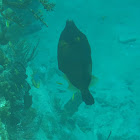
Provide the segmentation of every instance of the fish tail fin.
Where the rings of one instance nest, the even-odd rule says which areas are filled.
[[[89,90],[88,89],[86,90],[81,91],[83,101],[84,101],[86,105],[90,105],[94,104],[94,99]]]

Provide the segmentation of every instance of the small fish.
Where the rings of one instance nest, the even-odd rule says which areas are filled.
[[[33,72],[31,81],[32,81],[33,86],[36,88],[40,88],[40,82],[41,82],[39,73],[37,72]]]
[[[73,102],[75,96],[74,95],[76,94],[73,94],[72,99]]]
[[[6,27],[9,28],[10,24],[10,23],[7,19],[6,21]]]
[[[55,82],[59,85],[63,85],[63,84],[59,82]]]

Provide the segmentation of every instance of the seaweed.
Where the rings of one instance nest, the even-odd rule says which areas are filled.
[[[44,24],[47,28],[48,26],[46,22],[45,23],[42,13],[40,16],[40,12],[36,12],[32,9],[28,9],[33,15],[35,18],[36,19],[40,21],[42,24],[43,22],[43,26]]]
[[[4,11],[2,11],[0,12],[3,17],[7,20],[11,22],[15,23],[20,26],[22,27],[26,26],[23,24],[23,18],[21,18],[16,14],[17,13],[13,11],[13,10],[9,8]]]
[[[39,0],[39,2],[43,5],[44,9],[46,9],[48,11],[53,11],[55,6],[55,3],[51,3],[47,0]]]
[[[13,57],[15,62],[20,62],[25,66],[31,61],[34,59],[37,54],[37,50],[39,43],[39,39],[38,41],[34,47],[32,47],[32,45],[28,43],[26,42],[28,41],[23,40],[21,42],[20,40],[17,44],[13,44],[12,47],[13,52],[14,56]]]

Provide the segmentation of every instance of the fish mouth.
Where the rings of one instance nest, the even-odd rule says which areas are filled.
[[[66,22],[66,26],[72,27],[71,26],[75,25],[73,20],[68,19]]]
[[[68,18],[66,22],[73,22],[73,20],[69,19]]]

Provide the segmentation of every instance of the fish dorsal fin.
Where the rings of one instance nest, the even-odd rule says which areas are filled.
[[[91,82],[90,83],[90,87],[91,87],[96,85],[98,81],[98,78],[92,75]]]

